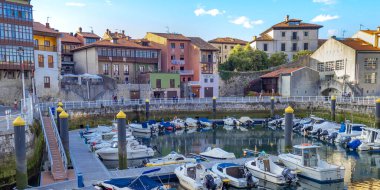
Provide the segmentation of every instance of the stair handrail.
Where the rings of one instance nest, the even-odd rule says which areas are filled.
[[[38,107],[39,116],[40,118],[41,126],[43,130],[45,143],[47,147],[48,151],[48,156],[51,167],[52,166],[54,165],[54,162],[52,158],[52,153],[50,149],[48,138],[48,137],[45,127],[41,111],[41,109],[42,108]]]
[[[49,107],[49,114],[50,120],[52,124],[52,127],[57,140],[56,139],[58,146],[58,150],[59,148],[60,155],[62,159],[64,167],[64,172],[67,173],[67,169],[68,163],[66,154],[62,143],[61,138],[57,129],[57,126],[53,115],[51,109],[51,107]]]

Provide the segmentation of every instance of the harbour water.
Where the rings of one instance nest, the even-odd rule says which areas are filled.
[[[254,150],[256,146],[258,151],[264,151],[270,154],[276,155],[284,151],[284,140],[283,131],[276,131],[260,126],[256,126],[248,130],[232,129],[227,130],[220,126],[216,130],[212,130],[200,132],[190,131],[186,133],[182,131],[163,135],[150,138],[149,135],[145,136],[135,134],[144,144],[157,147],[157,157],[164,156],[173,151],[186,155],[193,153],[199,153],[203,151],[208,147],[219,147],[229,152],[235,153],[236,157],[240,158],[245,156],[242,149],[246,148]],[[380,154],[370,154],[365,152],[349,151],[339,145],[334,145],[322,143],[314,139],[309,139],[297,134],[293,134],[293,144],[308,143],[320,143],[321,147],[319,151],[321,158],[333,164],[342,165],[346,168],[344,182],[329,184],[320,184],[307,180],[301,178],[299,185],[290,187],[282,187],[272,184],[262,182],[260,185],[270,189],[346,189],[380,189]],[[105,166],[111,170],[117,168],[117,162],[104,161]],[[141,164],[141,160],[128,161],[130,166],[136,166]],[[247,160],[251,159],[247,155]]]

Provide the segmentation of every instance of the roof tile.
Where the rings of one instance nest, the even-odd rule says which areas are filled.
[[[294,68],[282,68],[271,72],[264,75],[260,76],[260,78],[277,78],[282,74],[289,74],[297,70],[303,68],[301,67],[298,67]]]
[[[337,39],[337,40],[346,45],[358,51],[380,51],[380,48],[375,47],[372,45],[358,38],[347,38],[343,39]]]
[[[157,33],[149,32],[152,34],[163,37],[164,38],[171,40],[181,40],[190,41],[190,39],[181,34],[169,33]]]
[[[236,44],[245,45],[249,42],[235,38],[228,37],[224,37],[222,38],[218,38],[208,41],[210,43],[216,43],[231,44]]]
[[[202,39],[203,38],[197,37],[188,37],[191,41],[191,43],[198,47],[202,50],[218,51],[218,49],[213,46]]]
[[[77,38],[73,36],[69,33],[61,32],[62,36],[61,40],[62,42],[75,43],[79,43],[77,44],[81,43]]]

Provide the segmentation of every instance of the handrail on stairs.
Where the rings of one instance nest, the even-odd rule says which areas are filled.
[[[54,162],[52,158],[52,154],[50,149],[49,142],[47,136],[47,134],[44,123],[41,111],[41,108],[39,107],[37,107],[39,114],[41,124],[42,130],[43,128],[44,138],[48,152],[48,156],[49,160],[51,166],[54,166]]]

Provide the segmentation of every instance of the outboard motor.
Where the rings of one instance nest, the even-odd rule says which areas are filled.
[[[323,130],[320,134],[320,136],[327,136],[328,135],[328,131],[327,130]]]
[[[286,181],[286,182],[290,183],[295,182],[297,181],[297,177],[296,174],[292,173],[292,171],[290,169],[286,168],[282,171],[281,175],[282,174],[283,175]]]
[[[343,144],[347,144],[351,141],[351,137],[346,137],[342,139],[341,143]]]
[[[320,128],[310,134],[315,135],[319,136],[319,135],[322,131],[322,129]]]
[[[309,131],[313,130],[313,126],[310,125],[305,127],[304,126],[303,131]]]
[[[252,173],[251,173],[247,171],[245,174],[245,175],[247,182],[247,186],[249,187],[253,187],[257,184],[253,181],[253,177]]]
[[[338,135],[338,133],[336,132],[334,132],[327,137],[327,141],[329,141],[334,142]]]
[[[205,182],[206,188],[210,190],[216,190],[217,185],[215,184],[214,179],[210,174],[209,174],[205,176],[206,181]]]

